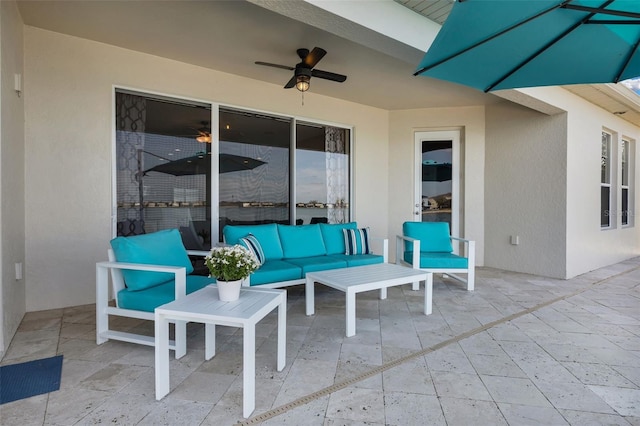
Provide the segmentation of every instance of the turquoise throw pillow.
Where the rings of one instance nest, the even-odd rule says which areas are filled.
[[[283,248],[284,258],[296,258],[327,255],[320,228],[318,224],[312,225],[299,225],[295,226],[289,225],[278,225],[278,230]]]
[[[186,268],[186,274],[193,273],[193,267],[182,241],[179,231],[175,229],[169,229],[147,234],[129,237],[116,237],[110,243],[117,261],[127,263],[150,264],[168,266],[181,266]],[[174,274],[170,273],[128,270],[122,270],[123,277],[127,288],[131,291],[143,290],[169,281],[175,278]]]
[[[251,234],[255,236],[260,243],[266,260],[278,260],[283,258],[283,249],[280,241],[277,224],[274,223],[270,224],[248,225],[226,225],[223,229],[224,240],[226,244],[234,245],[239,243],[241,239]]]
[[[403,235],[420,240],[420,252],[442,252],[451,253],[453,249],[451,242],[448,222],[405,222],[403,225]]]
[[[357,229],[357,222],[348,222],[350,223],[330,224],[325,224],[323,223],[319,224],[327,254],[331,255],[336,254],[344,254],[346,251],[343,229]]]

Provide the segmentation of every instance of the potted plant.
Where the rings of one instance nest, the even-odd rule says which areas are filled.
[[[260,264],[253,254],[247,249],[239,245],[234,246],[214,247],[205,258],[205,263],[210,273],[210,277],[216,278],[220,300],[227,301],[233,301],[238,299],[242,281],[259,268]]]

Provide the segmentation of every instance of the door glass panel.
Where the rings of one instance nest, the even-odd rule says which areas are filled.
[[[452,141],[422,141],[422,192],[421,196],[422,202],[421,214],[423,222],[448,222],[451,230],[452,194]]]

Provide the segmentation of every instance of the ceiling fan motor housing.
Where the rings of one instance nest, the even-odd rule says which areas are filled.
[[[295,72],[295,76],[297,77],[302,76],[306,76],[310,78],[312,74],[311,68],[310,68],[305,64],[301,63],[296,65]]]

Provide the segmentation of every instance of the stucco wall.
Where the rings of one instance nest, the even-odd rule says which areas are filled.
[[[382,110],[322,96],[307,91],[302,107],[300,92],[265,83],[111,46],[30,27],[25,27],[25,67],[30,96],[26,100],[26,187],[27,311],[95,303],[95,261],[104,260],[111,235],[112,111],[112,94],[114,85],[271,112],[354,126],[354,217],[360,224],[370,226],[373,234],[386,235],[387,228],[388,113]]]
[[[463,161],[463,181],[461,186],[464,212],[461,225],[463,236],[476,241],[476,259],[479,266],[484,265],[484,210],[485,117],[484,107],[463,107],[461,108],[441,108],[395,111],[390,112],[389,129],[389,234],[394,237],[390,242],[390,251],[395,259],[395,235],[402,233],[402,222],[413,220],[414,205],[415,147],[415,132],[460,129]]]
[[[637,214],[638,198],[640,183],[640,156],[637,148],[640,141],[640,130],[628,122],[594,105],[583,102],[581,98],[561,88],[539,88],[537,89],[521,89],[546,101],[551,100],[558,106],[568,111],[567,164],[567,261],[566,274],[568,278],[639,255],[640,251],[640,225]],[[635,156],[632,160],[636,171],[632,189],[636,195],[634,212],[635,226],[622,228],[620,224],[620,216],[615,213],[620,211],[619,200],[617,206],[613,206],[614,211],[614,227],[606,230],[600,229],[600,180],[601,134],[604,127],[619,137],[624,136],[636,141]],[[613,187],[618,194],[620,170],[614,179]]]
[[[19,98],[14,89],[14,74],[23,74],[23,23],[14,1],[4,1],[0,4],[0,49],[1,53],[0,92],[0,236],[2,243],[0,248],[1,304],[0,310],[2,334],[0,336],[0,358],[8,345],[25,312],[25,280],[16,280],[14,264],[25,260],[24,183],[24,101],[26,94]]]
[[[487,106],[485,179],[486,184],[485,199],[486,204],[485,231],[486,250],[485,265],[496,268],[560,278],[565,278],[566,252],[565,246],[566,224],[565,200],[566,196],[566,113],[549,116],[509,102]],[[511,236],[518,236],[519,245],[511,245]]]

